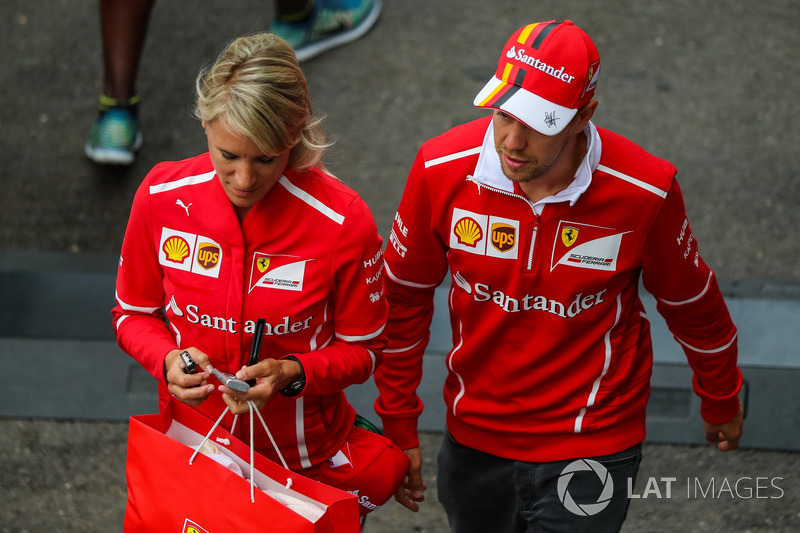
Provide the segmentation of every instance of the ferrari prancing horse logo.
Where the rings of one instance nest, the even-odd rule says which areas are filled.
[[[577,239],[579,231],[578,228],[573,227],[569,226],[564,226],[561,231],[561,237],[563,244],[567,247],[569,247],[575,243]]]
[[[558,265],[611,272],[617,271],[617,263],[620,253],[622,236],[632,231],[619,231],[618,229],[561,220],[554,237],[550,269],[551,273]]]

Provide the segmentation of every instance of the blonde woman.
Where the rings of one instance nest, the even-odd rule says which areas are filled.
[[[267,33],[238,38],[225,49],[211,68],[198,75],[196,113],[208,138],[208,152],[184,161],[160,163],[149,173],[136,194],[122,248],[117,281],[117,304],[112,312],[118,343],[159,381],[160,405],[163,409],[170,395],[214,419],[228,406],[233,413],[245,413],[251,400],[263,411],[280,450],[292,470],[360,495],[362,515],[387,501],[407,471],[407,458],[381,435],[365,430],[342,389],[367,380],[381,361],[387,308],[383,295],[381,240],[366,202],[320,167],[320,158],[327,145],[319,120],[312,112],[306,81],[291,47],[282,38]],[[226,387],[211,374],[212,368],[254,383],[246,393]],[[278,460],[263,429],[255,436],[257,451]],[[199,372],[188,374],[180,356],[185,351],[197,364]],[[248,364],[254,345],[258,363]],[[248,427],[235,429],[245,439]],[[230,428],[232,415],[222,423]]]

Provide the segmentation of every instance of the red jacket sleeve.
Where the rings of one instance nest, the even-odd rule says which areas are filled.
[[[447,271],[446,248],[441,238],[433,230],[430,192],[424,179],[424,163],[419,154],[410,174],[391,232],[385,255],[386,293],[390,311],[387,326],[387,347],[384,353],[384,360],[374,377],[380,394],[375,403],[376,412],[382,417],[385,434],[403,450],[418,446],[417,420],[423,409],[423,404],[416,392],[422,377],[422,358],[430,336],[430,326],[433,314],[433,300],[435,289],[442,281]]]
[[[643,252],[643,282],[646,289],[656,298],[658,311],[664,318],[670,331],[681,346],[694,373],[693,381],[694,389],[701,399],[701,415],[708,423],[719,424],[732,420],[738,412],[738,395],[742,382],[742,375],[737,365],[737,330],[733,323],[714,274],[700,257],[697,242],[691,231],[678,181],[674,181],[647,238]]]
[[[336,244],[331,279],[333,304],[331,309],[336,337],[329,346],[304,354],[295,354],[302,362],[306,375],[306,387],[302,394],[323,395],[337,393],[350,385],[366,382],[380,363],[385,342],[385,327],[388,307],[384,294],[381,253],[382,243],[373,218],[367,206],[362,199],[356,198],[351,205]]]
[[[119,346],[141,364],[160,382],[165,382],[163,366],[164,358],[169,351],[178,348],[178,344],[169,329],[164,318],[165,293],[161,283],[162,275],[150,220],[149,180],[145,179],[135,196],[122,247],[116,282],[116,305],[112,310],[113,324]]]

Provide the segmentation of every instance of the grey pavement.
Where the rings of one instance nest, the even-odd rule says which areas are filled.
[[[742,340],[743,358],[758,371],[759,401],[770,400],[745,425],[758,433],[746,448],[726,455],[682,440],[648,443],[624,532],[781,532],[800,531],[800,407],[791,390],[800,367],[796,330],[782,319],[796,312],[800,301],[800,130],[796,95],[800,86],[800,4],[794,0],[755,2],[593,0],[565,2],[385,0],[381,21],[365,38],[308,62],[305,67],[316,112],[326,115],[326,129],[337,142],[325,160],[334,173],[362,194],[372,209],[382,235],[386,238],[414,153],[427,138],[483,114],[470,106],[474,95],[493,72],[499,51],[509,34],[525,23],[556,18],[571,18],[593,36],[603,58],[595,122],[631,138],[650,151],[676,163],[691,222],[704,257],[727,286],[741,331],[762,330]],[[59,274],[63,264],[82,263],[78,279],[106,273],[119,249],[133,195],[144,174],[159,161],[186,158],[205,150],[204,135],[191,110],[194,75],[233,37],[267,28],[272,16],[272,2],[204,0],[159,1],[155,6],[139,79],[145,144],[136,164],[127,169],[99,169],[83,157],[83,141],[94,117],[101,72],[97,2],[72,0],[6,0],[0,4],[0,95],[0,152],[5,163],[0,171],[0,264],[23,256],[24,273]],[[0,405],[0,532],[120,531],[124,512],[127,424],[116,416],[95,416],[109,398],[76,392],[87,405],[82,417],[31,416],[23,406]],[[25,276],[10,278],[0,271],[0,282],[20,283],[1,295],[4,306],[26,294],[57,307],[50,323],[28,325],[26,335],[14,335],[17,306],[0,313],[0,356],[34,363],[42,345],[50,355],[84,350],[84,362],[103,355],[99,341],[110,333],[110,322],[79,325],[100,332],[83,339],[51,334],[86,316],[86,301],[59,298],[59,290],[42,284],[25,293]],[[369,518],[367,532],[447,532],[446,518],[436,500],[435,453],[442,434],[433,427],[422,436],[429,499],[417,515],[390,503]],[[6,374],[5,390],[43,389],[43,398],[75,386],[64,381],[73,362],[66,357],[38,374]]]

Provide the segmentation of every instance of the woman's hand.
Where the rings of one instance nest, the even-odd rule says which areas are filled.
[[[290,359],[266,359],[254,365],[249,367],[244,366],[236,374],[236,378],[245,381],[255,379],[256,384],[250,387],[247,393],[236,391],[222,385],[217,388],[223,393],[223,399],[233,414],[240,414],[248,412],[249,408],[248,402],[252,401],[260,411],[275,394],[301,377],[301,368],[299,363]],[[210,372],[211,368],[209,365],[206,369]]]
[[[187,374],[183,363],[179,355],[182,351],[187,351],[197,364],[199,368],[205,368],[210,362],[208,356],[197,348],[191,347],[185,350],[179,349],[170,351],[165,358],[164,362],[166,379],[169,392],[180,401],[192,406],[200,405],[215,388],[208,382],[209,372],[199,372],[195,374]]]

